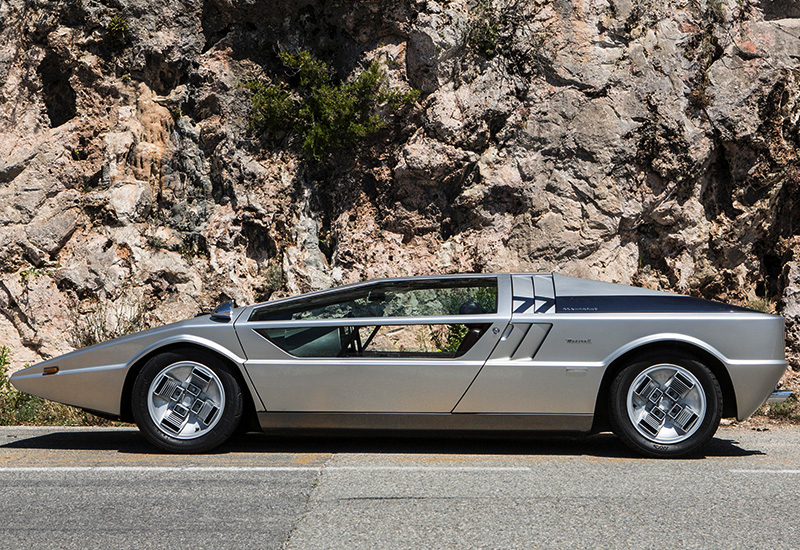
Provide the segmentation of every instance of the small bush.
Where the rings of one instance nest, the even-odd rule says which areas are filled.
[[[473,301],[486,312],[497,311],[497,296],[496,289],[489,287],[471,289],[455,289],[448,295],[444,295],[440,298],[443,309],[452,315],[460,315],[460,308],[467,301]],[[468,326],[461,324],[444,325],[433,328],[430,332],[430,340],[435,349],[450,352],[456,352],[469,330]]]
[[[485,0],[471,10],[468,26],[466,30],[464,42],[468,49],[485,57],[491,59],[500,54],[512,61],[515,65],[522,66],[527,60],[540,54],[546,39],[546,27],[540,27],[537,32],[532,24],[545,6],[524,0]],[[517,34],[522,30],[529,36],[534,35],[532,40],[524,40],[525,44],[521,44]]]
[[[307,50],[295,53],[281,52],[280,59],[288,74],[287,79],[253,79],[243,82],[243,87],[249,91],[251,102],[250,126],[252,131],[265,133],[275,139],[286,132],[297,134],[302,140],[302,148],[307,155],[318,161],[330,150],[347,146],[358,145],[385,125],[386,121],[382,113],[388,110],[396,110],[404,105],[414,103],[419,97],[419,91],[402,92],[388,88],[386,79],[381,72],[382,62],[376,61],[349,82],[336,82],[332,68],[322,61],[314,59]]]
[[[163,249],[167,248],[167,242],[162,238],[158,237],[154,235],[145,235],[145,241],[148,247],[155,250]]]
[[[125,17],[118,15],[113,17],[112,17],[106,29],[106,39],[113,47],[122,48],[126,46],[129,41],[130,37],[129,23]]]
[[[766,298],[759,298],[757,299],[751,300],[747,303],[746,307],[753,310],[766,313],[770,313],[770,301]]]
[[[71,154],[73,160],[78,161],[82,161],[87,160],[88,156],[88,152],[82,147],[77,147],[72,149]]]
[[[430,330],[430,340],[435,349],[440,351],[453,352],[457,351],[461,343],[469,330],[467,326],[462,324],[456,324],[452,325],[440,325]]]
[[[42,268],[32,266],[20,272],[22,279],[26,282],[36,278],[41,277],[47,274],[47,270]]]
[[[490,59],[494,57],[498,52],[502,42],[506,38],[503,31],[505,20],[504,14],[499,12],[487,3],[483,3],[473,13],[472,23],[468,33],[467,43],[473,50],[478,52]]]
[[[713,100],[713,96],[709,90],[710,82],[707,70],[697,78],[687,98],[691,106],[699,110],[703,110],[710,106]]]
[[[271,295],[282,287],[284,283],[284,278],[282,266],[280,261],[271,261],[262,272],[264,279],[263,285],[259,286],[256,291],[256,299],[258,302],[267,301]]]
[[[713,14],[713,10],[708,10],[705,15],[710,18],[706,24],[701,25],[701,30],[692,34],[681,43],[684,57],[692,63],[693,70],[689,77],[689,92],[687,96],[689,107],[695,111],[703,111],[714,102],[714,96],[711,90],[712,86],[710,78],[710,68],[722,51],[715,29],[718,21]]]
[[[756,414],[764,415],[771,419],[776,420],[784,421],[792,423],[800,423],[800,403],[796,395],[792,395],[788,400],[783,403],[764,405]]]

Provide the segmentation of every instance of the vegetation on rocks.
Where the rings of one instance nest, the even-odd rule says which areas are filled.
[[[252,105],[250,127],[257,132],[266,132],[272,139],[281,136],[288,130],[300,137],[303,149],[308,156],[318,161],[330,150],[360,144],[384,126],[389,116],[405,105],[415,103],[420,93],[414,90],[403,92],[390,88],[386,78],[381,72],[382,62],[375,61],[349,81],[337,81],[334,70],[326,63],[314,58],[309,51],[301,50],[296,53],[280,52],[280,59],[286,75],[268,79],[251,79],[244,81],[243,86],[249,91]]]
[[[502,33],[506,18],[504,14],[498,13],[489,3],[482,3],[475,9],[472,24],[467,37],[467,43],[477,51],[490,58],[494,57],[497,53],[503,39]]]
[[[106,29],[106,39],[114,48],[122,48],[127,45],[130,39],[130,29],[128,20],[124,17],[116,14],[109,22]]]
[[[778,421],[800,424],[800,400],[796,394],[783,403],[766,405],[756,413],[761,416],[765,416],[770,419]]]
[[[552,62],[545,53],[545,43],[548,39],[548,33],[553,32],[551,23],[535,25],[534,22],[544,11],[546,4],[533,3],[528,0],[502,0],[481,2],[471,10],[464,39],[467,50],[491,60],[498,56],[507,61],[512,72],[525,74],[539,69]],[[526,40],[519,40],[520,35],[526,36]]]

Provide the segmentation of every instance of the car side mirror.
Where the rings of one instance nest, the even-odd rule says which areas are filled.
[[[210,320],[220,322],[230,322],[232,317],[232,311],[235,306],[234,301],[229,301],[218,306],[210,316]]]

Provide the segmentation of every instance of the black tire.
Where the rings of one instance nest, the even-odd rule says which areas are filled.
[[[131,407],[136,424],[147,439],[157,447],[172,453],[200,453],[208,451],[224,443],[237,429],[243,413],[243,399],[241,387],[227,365],[212,353],[194,349],[178,349],[159,354],[148,361],[139,373],[134,383],[131,398]],[[171,394],[169,398],[165,397],[164,392]]]
[[[696,358],[690,355],[673,353],[657,353],[637,358],[618,373],[610,388],[608,405],[610,421],[614,432],[624,443],[637,452],[647,456],[661,458],[675,458],[695,453],[712,438],[718,428],[723,407],[723,398],[720,384],[709,368]],[[681,395],[678,391],[684,388],[683,384],[691,388]],[[683,395],[677,400],[669,396]]]

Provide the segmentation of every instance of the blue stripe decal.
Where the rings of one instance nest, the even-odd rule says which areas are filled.
[[[517,307],[512,313],[522,313],[526,311],[535,304],[535,299],[526,297],[516,297],[516,296],[512,298],[515,301],[520,301],[523,303]]]
[[[646,296],[625,295],[621,296],[561,296],[556,299],[556,313],[714,313],[737,312],[753,312],[745,308],[688,296]]]
[[[550,298],[539,298],[544,303],[537,309],[536,309],[535,313],[543,313],[547,311],[555,304],[555,300]]]

